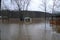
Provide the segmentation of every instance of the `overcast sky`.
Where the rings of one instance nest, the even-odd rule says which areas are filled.
[[[43,2],[41,2],[45,0],[31,0],[29,5],[28,8],[29,11],[41,11],[45,12],[45,7]],[[15,1],[13,0],[13,2],[10,1],[12,0],[2,0],[1,5],[1,9],[6,10],[4,9],[13,10],[18,10],[19,9]],[[53,0],[46,0],[46,12],[52,13],[53,4]],[[54,10],[60,12],[60,8],[59,4],[60,6],[60,1],[58,0],[56,0],[55,4],[57,5],[55,7],[54,5]]]

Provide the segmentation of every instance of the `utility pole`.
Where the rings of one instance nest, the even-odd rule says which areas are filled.
[[[55,13],[54,8],[56,0],[53,0],[53,4],[52,13],[53,14]],[[57,18],[53,15],[52,14],[52,24],[53,22],[55,19],[53,18]],[[55,40],[54,34],[53,32],[52,39]],[[53,26],[54,25],[52,25],[52,26]],[[57,28],[57,25],[56,26]]]
[[[45,3],[45,40],[46,40],[46,0],[45,0],[44,5]]]
[[[45,9],[44,8],[45,13],[44,11],[45,18],[44,16],[45,21],[45,25],[44,34],[42,40],[46,40],[46,1],[48,0],[43,0],[44,2],[43,1]]]

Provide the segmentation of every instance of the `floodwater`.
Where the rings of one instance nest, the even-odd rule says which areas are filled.
[[[39,20],[31,21],[34,22],[29,24],[21,23],[22,24],[18,23],[20,24],[16,23],[12,23],[6,24],[8,23],[1,23],[0,25],[0,29],[1,33],[0,31],[1,35],[1,40],[60,40],[60,33],[56,33],[55,30],[54,32],[51,26],[49,21],[45,22],[43,19],[43,21]],[[36,22],[39,21],[41,22]]]

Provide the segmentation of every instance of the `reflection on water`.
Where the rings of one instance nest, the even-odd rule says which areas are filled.
[[[55,30],[54,32],[51,26],[49,21],[48,20],[45,24],[45,22],[40,20],[39,24],[38,22],[37,24],[36,22],[31,24],[27,24],[23,23],[24,24],[19,24],[15,23],[17,24],[12,23],[11,25],[11,23],[7,24],[2,24],[4,23],[0,24],[1,36],[1,40],[60,40],[60,34],[55,32]],[[33,20],[33,22],[34,22],[34,21]],[[46,26],[45,27],[45,25],[46,25]]]

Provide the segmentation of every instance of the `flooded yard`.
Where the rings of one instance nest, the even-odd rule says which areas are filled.
[[[0,29],[1,33],[0,31],[1,35],[1,40],[60,40],[60,33],[56,33],[55,30],[54,32],[51,26],[49,21],[44,22],[46,21],[42,20],[41,19],[39,23],[38,20],[35,20],[34,22],[33,20],[31,24],[25,24],[24,22],[22,23],[7,23],[9,24],[5,23],[1,23],[0,25]]]

